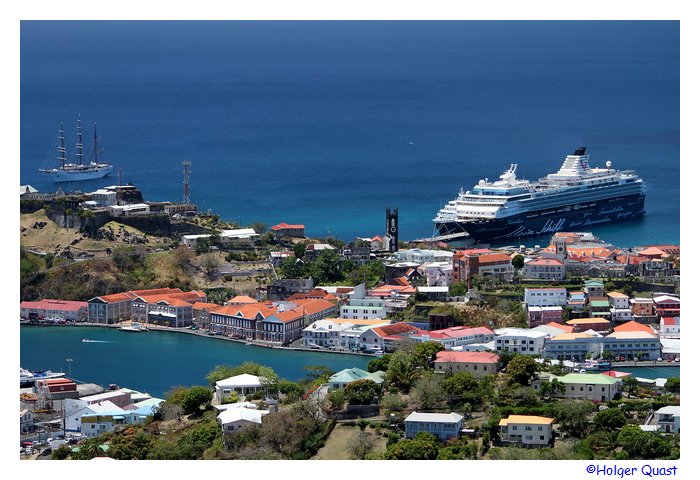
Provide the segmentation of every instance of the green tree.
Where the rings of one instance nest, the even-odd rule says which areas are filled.
[[[648,432],[642,431],[638,425],[625,425],[621,430],[617,437],[617,441],[631,459],[643,459],[647,460],[664,459],[672,455],[672,446],[670,440],[657,432]]]
[[[386,380],[387,384],[395,387],[404,393],[407,393],[421,375],[421,371],[416,369],[413,364],[411,356],[408,352],[398,351],[391,356],[386,374]]]
[[[388,460],[432,460],[437,458],[439,451],[439,447],[435,437],[424,432],[419,432],[414,439],[403,439],[388,447],[386,452],[384,458]]]
[[[356,433],[348,440],[347,445],[353,458],[361,460],[366,458],[367,455],[373,450],[375,443],[375,438],[373,434],[362,431]]]
[[[296,258],[297,259],[303,259],[304,257],[306,246],[304,243],[296,243],[293,247],[293,251]]]
[[[547,381],[543,381],[540,390],[540,395],[542,399],[546,400],[550,400],[559,395],[565,393],[565,386],[562,382],[555,378],[551,382]]]
[[[599,412],[595,415],[593,423],[596,430],[602,430],[609,431],[616,430],[623,427],[626,423],[626,419],[624,414],[619,408],[609,408]]]
[[[354,405],[367,405],[371,403],[373,399],[379,396],[381,391],[381,385],[371,380],[365,379],[363,380],[359,380],[349,383],[345,388],[345,396],[349,404]]]
[[[327,366],[321,365],[313,365],[309,366],[304,366],[303,368],[306,373],[306,380],[312,383],[318,380],[322,382],[326,382],[335,372]]]
[[[201,408],[207,409],[210,405],[212,398],[212,392],[208,387],[202,386],[194,386],[187,390],[182,397],[180,401],[180,406],[182,407],[185,414],[190,414],[199,412]]]
[[[386,372],[389,368],[389,364],[392,354],[386,354],[380,357],[375,358],[368,363],[367,370],[368,372],[373,373],[378,371],[382,371]]]
[[[296,258],[292,257],[288,257],[283,261],[278,270],[278,273],[284,278],[290,279],[293,278],[303,278],[307,276],[306,264],[302,261]]]
[[[469,372],[458,372],[445,378],[443,382],[443,388],[449,397],[451,401],[457,401],[463,399],[468,392],[476,390],[479,385],[479,381]]]
[[[444,350],[444,346],[437,342],[430,341],[426,342],[421,342],[416,344],[413,348],[412,360],[414,364],[425,369],[429,369],[429,362],[434,359],[437,352]]]
[[[449,296],[453,297],[466,295],[468,288],[467,289],[467,284],[463,282],[458,282],[452,284],[449,289]]]
[[[292,402],[297,400],[301,398],[305,390],[298,384],[294,382],[288,381],[279,381],[278,388],[279,392],[285,395],[288,402]]]
[[[309,266],[309,274],[314,280],[314,284],[320,284],[333,283],[342,280],[343,276],[340,266],[340,256],[333,250],[323,250],[316,259]]]
[[[529,355],[516,355],[508,364],[506,368],[506,373],[511,383],[518,383],[524,386],[527,386],[535,375],[538,369],[537,362]]]
[[[669,392],[675,394],[679,394],[680,392],[680,378],[668,378],[664,386],[664,389]]]
[[[339,410],[343,408],[345,404],[346,399],[345,397],[345,393],[343,389],[334,389],[329,392],[326,398],[327,398],[330,404],[332,410]]]
[[[566,400],[556,404],[554,410],[555,418],[560,427],[561,431],[578,438],[584,438],[589,425],[588,416],[595,411],[595,406],[592,402],[584,400]]]
[[[109,457],[120,460],[146,460],[153,446],[155,440],[153,436],[140,429],[136,431],[132,428],[124,430],[120,435],[115,435],[110,442]]]
[[[407,404],[402,398],[401,396],[395,393],[387,393],[382,396],[380,405],[385,411],[392,412],[398,412],[406,408]]]
[[[516,255],[512,258],[511,263],[512,264],[514,268],[519,270],[523,268],[524,266],[524,258],[523,256],[518,254],[519,255]]]
[[[622,389],[627,391],[628,397],[632,397],[636,392],[639,383],[637,379],[632,375],[628,375],[622,379]]]
[[[415,385],[410,392],[411,400],[416,403],[419,409],[433,409],[438,408],[444,404],[446,397],[443,387],[443,380],[441,375],[437,374],[425,375],[418,379]]]

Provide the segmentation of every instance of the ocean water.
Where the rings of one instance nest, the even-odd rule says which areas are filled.
[[[385,207],[398,207],[400,240],[431,236],[433,215],[463,187],[469,190],[480,178],[494,179],[512,163],[519,163],[519,175],[533,180],[558,169],[565,155],[586,144],[595,166],[611,160],[614,168],[634,169],[648,182],[647,214],[643,219],[593,229],[600,238],[624,246],[680,241],[679,66],[679,22],[609,21],[289,22],[104,22],[26,21],[21,24],[21,182],[48,192],[57,188],[36,170],[56,156],[53,150],[60,121],[70,136],[80,113],[89,151],[93,121],[98,124],[104,158],[123,170],[123,180],[141,187],[147,200],[181,200],[183,159],[191,160],[191,200],[238,223],[305,223],[308,236],[335,236],[344,240],[383,233]],[[87,191],[117,183],[116,170],[109,178],[62,187]]]
[[[290,351],[250,346],[224,340],[172,332],[151,331],[137,334],[124,332],[111,328],[89,327],[43,327],[32,326],[20,328],[20,366],[32,371],[48,369],[68,373],[69,363],[65,360],[70,358],[70,377],[85,383],[96,383],[101,385],[116,384],[162,397],[171,387],[179,385],[189,386],[206,384],[206,375],[217,365],[239,365],[247,360],[271,367],[283,378],[294,381],[302,380],[307,375],[304,366],[323,365],[336,371],[354,367],[365,369],[372,358],[365,356],[299,351]],[[95,342],[81,342],[85,338]]]

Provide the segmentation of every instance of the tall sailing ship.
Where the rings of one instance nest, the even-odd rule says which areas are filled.
[[[512,165],[497,181],[480,180],[471,191],[460,191],[456,199],[450,201],[439,211],[434,219],[434,236],[469,236],[479,243],[489,243],[495,241],[550,234],[565,230],[576,230],[643,216],[646,188],[643,180],[632,170],[614,170],[610,161],[606,162],[606,168],[590,168],[586,147],[579,147],[572,155],[567,155],[559,171],[533,182],[516,178],[517,163]]]
[[[106,176],[113,171],[113,166],[107,163],[99,163],[98,158],[98,142],[96,124],[94,126],[93,157],[90,162],[84,163],[81,124],[81,120],[79,115],[77,122],[75,151],[76,163],[69,162],[66,153],[63,124],[61,122],[58,139],[58,160],[60,165],[55,168],[43,168],[39,171],[53,177],[54,182],[66,182],[87,180],[101,178]]]

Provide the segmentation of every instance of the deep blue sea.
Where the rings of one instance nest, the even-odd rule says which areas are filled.
[[[482,177],[494,179],[512,163],[518,163],[520,176],[533,180],[557,170],[565,156],[581,145],[588,146],[593,166],[612,160],[613,168],[635,169],[649,185],[644,219],[593,229],[599,237],[621,246],[680,242],[679,65],[679,21],[544,21],[208,22],[108,22],[24,21],[21,28],[21,182],[49,192],[57,188],[36,170],[53,158],[59,122],[64,122],[69,137],[80,113],[89,150],[93,122],[97,122],[104,158],[123,170],[123,180],[141,187],[147,200],[182,200],[182,160],[191,160],[191,197],[200,207],[241,223],[304,223],[310,236],[335,236],[344,240],[383,233],[385,207],[399,207],[400,240],[430,236],[434,214],[463,187],[468,190]],[[109,178],[62,187],[87,191],[117,183],[116,171]]]

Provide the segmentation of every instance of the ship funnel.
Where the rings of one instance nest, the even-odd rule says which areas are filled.
[[[588,147],[582,146],[578,148],[577,148],[574,153],[573,155],[581,156],[586,154],[586,148]]]

